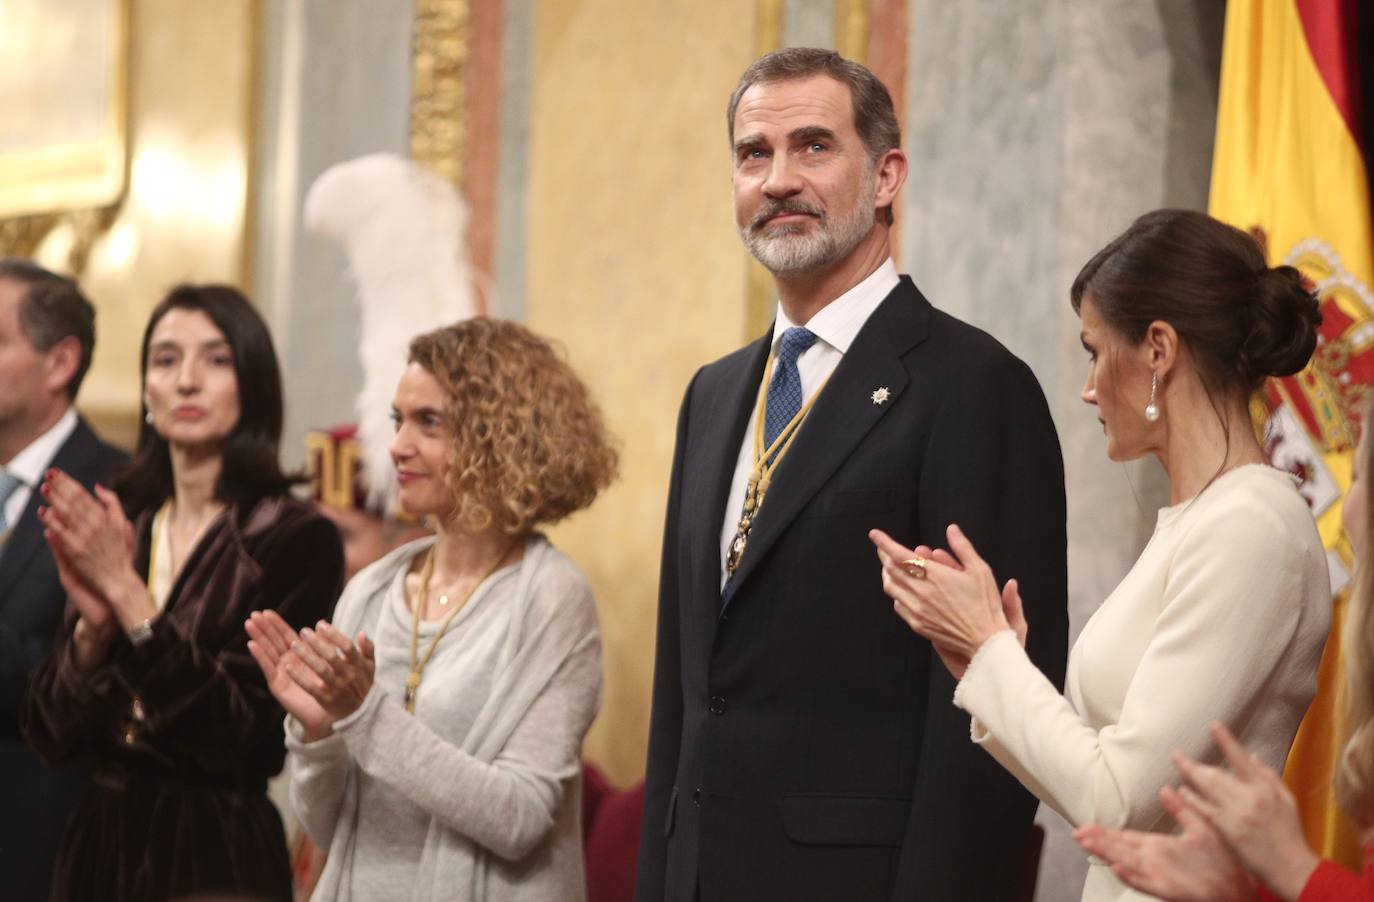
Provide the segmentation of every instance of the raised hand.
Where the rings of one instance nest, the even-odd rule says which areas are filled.
[[[333,720],[341,719],[353,713],[362,703],[373,683],[375,672],[374,647],[364,633],[359,632],[356,645],[326,621],[320,620],[314,630],[305,627],[290,647],[296,661],[288,661],[288,672],[300,687],[306,690]]]
[[[44,537],[50,547],[57,570],[60,583],[87,628],[102,633],[115,631],[116,625],[113,612],[105,598],[77,573],[70,562],[66,546],[52,529],[44,529]]]
[[[868,535],[877,548],[881,564],[884,590],[896,603],[894,609],[914,631],[933,642],[946,662],[963,660],[964,665],[990,636],[1012,627],[1006,612],[1003,592],[998,589],[992,572],[957,526],[951,525],[947,533],[953,554],[921,548],[908,550],[880,530],[872,530]],[[927,559],[924,578],[908,573],[903,561],[917,556]],[[950,667],[957,677],[962,677],[962,668]],[[1012,591],[1019,612],[1019,596]]]
[[[291,645],[300,639],[298,635],[274,610],[254,611],[244,625],[249,635],[248,650],[266,677],[269,689],[285,710],[300,723],[308,741],[315,741],[331,735],[334,718],[292,677],[288,667],[303,667],[291,650]]]
[[[1228,769],[1203,764],[1177,752],[1172,759],[1187,783],[1179,793],[1190,809],[1208,821],[1234,851],[1241,861],[1274,892],[1286,898],[1297,898],[1320,859],[1306,844],[1294,797],[1277,774],[1257,757],[1249,754],[1223,724],[1213,723],[1210,732],[1224,754]]]
[[[1180,831],[1170,834],[1107,828],[1092,824],[1080,827],[1073,836],[1087,852],[1105,860],[1119,880],[1138,891],[1173,902],[1250,902],[1259,898],[1257,885],[1221,837],[1204,818],[1191,810],[1176,790],[1167,787],[1160,792],[1161,801],[1178,823]]]
[[[61,470],[49,469],[41,492],[49,505],[40,510],[40,516],[48,530],[55,534],[64,548],[69,568],[89,585],[104,585],[115,579],[120,579],[132,571],[132,554],[129,541],[130,527],[116,496],[106,488],[98,487],[94,496]]]

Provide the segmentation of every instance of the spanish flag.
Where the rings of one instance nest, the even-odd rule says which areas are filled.
[[[1331,786],[1342,734],[1340,637],[1352,551],[1340,525],[1341,500],[1350,483],[1353,461],[1354,415],[1374,395],[1374,241],[1361,95],[1367,84],[1360,71],[1359,30],[1360,0],[1232,0],[1227,6],[1218,116],[1209,206],[1211,215],[1253,233],[1264,245],[1271,265],[1290,263],[1306,274],[1320,295],[1324,320],[1313,363],[1295,377],[1270,381],[1257,414],[1265,423],[1266,446],[1275,462],[1299,475],[1328,551],[1333,587],[1333,628],[1320,668],[1318,693],[1297,736],[1284,777],[1299,799],[1309,840],[1319,853],[1355,868],[1361,863],[1354,829],[1334,803]]]

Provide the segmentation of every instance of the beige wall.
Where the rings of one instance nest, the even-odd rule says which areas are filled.
[[[111,208],[34,216],[25,241],[0,242],[0,254],[32,255],[55,270],[75,271],[97,309],[97,344],[91,370],[82,388],[79,405],[105,436],[128,446],[133,441],[137,423],[140,338],[149,312],[173,284],[183,281],[217,281],[244,285],[247,267],[245,237],[253,115],[253,78],[257,0],[187,5],[179,0],[128,0],[128,180],[126,194]],[[6,127],[25,128],[25,110],[6,110]],[[89,246],[89,257],[72,249]]]
[[[678,403],[695,368],[739,346],[744,317],[745,259],[734,230],[730,201],[730,162],[724,127],[724,105],[739,74],[753,57],[753,5],[735,0],[667,0],[630,4],[615,0],[570,1],[536,5],[531,91],[525,320],[533,329],[560,339],[605,409],[610,425],[623,440],[622,479],[589,510],[553,530],[552,539],[582,566],[597,592],[605,650],[605,694],[601,714],[587,742],[586,754],[619,783],[642,777],[648,721],[661,532]]]

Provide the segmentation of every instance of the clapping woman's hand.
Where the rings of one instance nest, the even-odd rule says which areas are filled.
[[[248,650],[266,677],[269,690],[286,711],[300,723],[308,741],[315,741],[331,734],[334,718],[293,677],[289,671],[290,666],[303,667],[291,651],[291,645],[299,640],[299,635],[274,610],[253,611],[244,625],[249,636]]]
[[[90,586],[104,586],[133,572],[130,527],[116,495],[98,485],[94,496],[61,470],[51,469],[45,475],[42,493],[49,506],[40,509],[40,519],[61,544],[65,562],[73,573]]]
[[[364,632],[359,632],[355,644],[326,621],[320,620],[314,630],[307,627],[301,630],[298,638],[290,647],[296,661],[288,661],[289,671],[298,684],[313,696],[317,703],[336,721],[356,712],[373,685],[375,673],[374,646]]]
[[[931,640],[956,678],[961,678],[969,660],[989,637],[1003,630],[1013,629],[1024,646],[1026,628],[1016,582],[1012,580],[999,592],[992,572],[957,526],[951,525],[947,532],[952,553],[922,547],[907,549],[880,530],[872,530],[868,535],[877,548],[882,570],[884,591],[894,599],[896,611],[913,631]],[[907,561],[922,557],[926,562],[923,576],[908,569]]]
[[[1249,754],[1223,724],[1213,723],[1210,731],[1222,751],[1229,769],[1206,765],[1177,752],[1172,759],[1188,784],[1178,791],[1190,809],[1206,820],[1223,838],[1242,862],[1274,892],[1285,898],[1297,898],[1320,859],[1306,844],[1294,797],[1277,774],[1257,757]]]
[[[1205,819],[1191,809],[1175,789],[1165,788],[1160,793],[1161,801],[1178,822],[1179,830],[1173,834],[1106,828],[1093,824],[1085,825],[1074,832],[1074,837],[1087,852],[1106,861],[1117,878],[1135,890],[1173,902],[1250,902],[1259,898],[1256,883],[1219,835]]]

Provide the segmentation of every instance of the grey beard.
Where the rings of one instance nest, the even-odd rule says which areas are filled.
[[[815,271],[836,262],[849,254],[872,229],[876,216],[872,197],[861,197],[854,210],[849,215],[834,221],[823,214],[810,234],[801,226],[785,226],[769,234],[754,231],[752,226],[740,229],[740,235],[748,251],[767,269],[775,275],[790,275]]]

